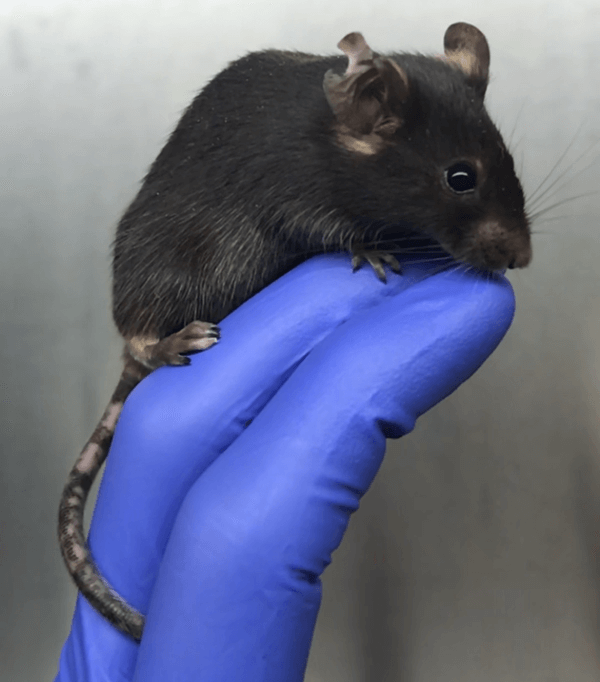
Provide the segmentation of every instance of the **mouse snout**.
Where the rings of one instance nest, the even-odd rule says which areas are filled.
[[[507,222],[494,218],[482,220],[477,226],[472,244],[466,259],[474,265],[491,270],[499,270],[507,268],[524,268],[530,263],[532,255],[530,233],[527,225],[514,221]]]

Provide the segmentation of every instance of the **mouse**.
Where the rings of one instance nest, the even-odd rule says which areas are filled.
[[[386,282],[386,265],[401,274],[395,255],[413,238],[430,240],[454,260],[490,272],[526,267],[531,259],[531,234],[522,187],[511,155],[483,103],[489,76],[490,50],[483,32],[461,21],[445,30],[443,56],[401,52],[383,55],[373,51],[360,33],[349,33],[338,44],[342,56],[320,56],[298,52],[270,50],[246,54],[216,75],[192,101],[147,173],[138,192],[117,225],[112,257],[113,319],[124,340],[123,371],[106,410],[71,471],[60,501],[58,532],[62,556],[77,587],[92,606],[121,631],[140,641],[145,617],[121,598],[101,575],[86,544],[83,521],[84,504],[93,481],[106,458],[123,403],[136,385],[157,367],[190,364],[190,354],[207,350],[220,340],[219,322],[248,298],[313,254],[330,251],[350,252],[354,269],[370,264],[375,276]]]

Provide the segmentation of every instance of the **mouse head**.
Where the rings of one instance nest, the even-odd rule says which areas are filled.
[[[331,70],[324,75],[324,91],[333,114],[333,135],[361,186],[350,189],[349,207],[358,215],[377,221],[407,223],[436,239],[453,257],[481,268],[491,270],[527,266],[531,259],[530,229],[525,212],[523,191],[515,173],[513,160],[483,104],[488,81],[490,54],[486,38],[476,27],[458,22],[447,29],[444,39],[444,57],[402,54],[387,57],[374,54],[360,33],[349,33],[338,45],[348,58],[347,70],[341,75]]]

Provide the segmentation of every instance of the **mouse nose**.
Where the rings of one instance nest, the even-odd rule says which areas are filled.
[[[510,269],[526,267],[531,262],[532,254],[531,244],[529,234],[521,235],[520,239],[516,240],[516,252],[508,267]]]
[[[472,250],[474,258],[473,265],[477,261],[483,263],[484,268],[491,270],[524,268],[531,262],[531,245],[530,234],[526,225],[514,220],[491,217],[483,220],[477,224],[472,246]]]

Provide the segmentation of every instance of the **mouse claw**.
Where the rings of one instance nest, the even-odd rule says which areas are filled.
[[[360,268],[364,262],[368,262],[373,269],[379,280],[383,282],[387,282],[387,277],[383,265],[384,263],[389,266],[392,271],[400,275],[402,270],[398,261],[393,254],[385,251],[372,251],[364,250],[357,246],[352,252],[353,256],[352,261],[353,272]]]

